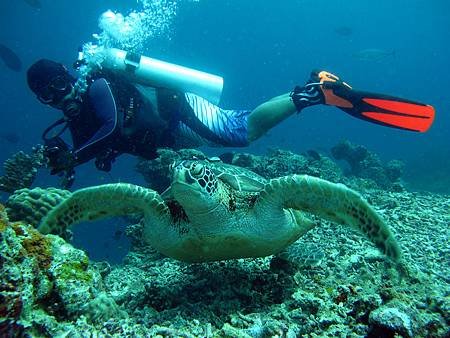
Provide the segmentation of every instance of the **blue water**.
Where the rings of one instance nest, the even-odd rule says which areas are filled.
[[[344,138],[363,145],[379,154],[383,160],[400,159],[406,161],[408,178],[412,182],[433,182],[436,172],[450,171],[450,121],[448,83],[450,76],[450,25],[448,19],[450,4],[445,0],[388,0],[372,1],[350,0],[331,1],[303,0],[270,1],[240,0],[201,0],[197,2],[181,2],[173,27],[173,38],[151,41],[147,47],[147,55],[222,75],[226,81],[221,105],[228,108],[252,108],[270,97],[289,91],[297,84],[303,84],[312,69],[321,68],[333,71],[356,88],[405,97],[434,105],[437,112],[436,122],[429,132],[421,134],[386,128],[355,119],[331,107],[313,107],[279,125],[245,151],[264,153],[268,147],[279,147],[298,152],[313,148],[324,152]],[[131,8],[127,8],[124,1],[101,0],[93,1],[42,0],[42,9],[36,10],[22,0],[0,2],[0,42],[14,50],[23,61],[24,69],[16,73],[0,63],[0,96],[1,114],[0,135],[13,132],[19,136],[19,141],[0,139],[0,163],[19,150],[29,151],[32,146],[39,142],[43,129],[60,116],[59,112],[40,104],[27,88],[25,77],[26,68],[37,59],[45,57],[71,65],[77,56],[77,47],[91,39],[92,33],[98,32],[97,22],[99,15],[108,9],[128,13]],[[92,163],[80,167],[75,187],[120,180],[143,184],[142,178],[133,171],[134,161],[125,156],[119,160],[110,174],[97,172]],[[381,60],[362,60],[352,57],[353,53],[366,48],[376,48],[395,52],[395,56],[389,56]],[[53,185],[58,181],[44,173],[40,173],[38,185]],[[344,26],[350,28],[350,35],[339,34],[336,30]],[[101,231],[111,231],[107,223]],[[450,191],[450,185],[441,188]],[[82,236],[81,243],[88,240]]]

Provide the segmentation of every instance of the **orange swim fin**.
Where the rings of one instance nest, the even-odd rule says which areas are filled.
[[[419,132],[426,132],[431,126],[434,120],[435,114],[435,109],[429,105],[397,97],[381,94],[359,91],[355,90],[336,76],[325,71],[315,73],[324,97],[325,104],[336,106],[345,112],[353,116],[367,121],[386,126],[396,128]]]

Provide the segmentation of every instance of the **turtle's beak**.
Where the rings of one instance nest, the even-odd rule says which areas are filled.
[[[198,211],[198,210],[202,210],[205,208],[205,204],[203,195],[201,189],[197,189],[197,185],[191,175],[190,171],[183,164],[179,164],[173,168],[172,177],[171,191],[175,199],[180,203],[187,213],[193,208]]]

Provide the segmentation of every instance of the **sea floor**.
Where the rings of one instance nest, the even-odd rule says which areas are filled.
[[[9,221],[3,209],[0,225],[0,300],[0,337],[315,337],[450,337],[450,196],[422,192],[390,191],[376,188],[360,179],[347,179],[346,183],[365,197],[389,224],[404,253],[401,266],[392,263],[360,234],[344,226],[316,219],[317,226],[294,244],[307,254],[312,254],[317,260],[286,261],[272,256],[258,259],[242,259],[200,264],[188,264],[164,257],[148,246],[143,245],[139,236],[141,224],[129,225],[127,232],[132,240],[132,248],[121,264],[112,266],[106,262],[88,261],[87,255],[54,235],[43,236],[27,224]]]
[[[364,196],[377,208],[392,227],[403,249],[406,271],[400,272],[388,263],[372,245],[358,234],[342,226],[323,222],[297,242],[309,249],[314,242],[314,248],[325,253],[322,260],[316,267],[278,263],[272,257],[203,264],[185,264],[166,258],[160,258],[150,250],[140,250],[130,253],[122,265],[113,268],[105,280],[106,287],[142,326],[142,334],[181,337],[387,337],[397,335],[407,337],[444,337],[450,333],[450,246],[450,204],[448,196],[402,192],[372,191]]]

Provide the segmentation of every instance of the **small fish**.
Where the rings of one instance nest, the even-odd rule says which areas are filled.
[[[379,61],[386,58],[391,57],[395,57],[395,50],[386,50],[374,48],[367,48],[369,49],[365,49],[355,52],[352,56],[357,59],[365,61]]]
[[[0,132],[0,139],[1,139],[8,142],[12,144],[17,144],[20,140],[20,138],[18,134],[11,132]]]
[[[38,0],[24,0],[27,4],[36,9],[40,10],[42,7],[41,2]]]
[[[5,65],[9,68],[14,71],[20,71],[22,68],[22,62],[16,53],[12,50],[6,46],[0,43],[0,59],[2,59]]]
[[[349,36],[353,34],[353,29],[347,26],[338,26],[340,27],[336,27],[334,30],[335,33],[342,36]]]

